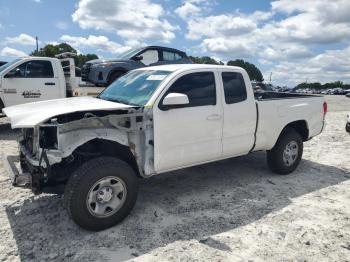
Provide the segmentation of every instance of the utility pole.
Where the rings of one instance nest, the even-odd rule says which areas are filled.
[[[269,82],[271,85],[272,81],[272,72],[270,72]]]
[[[36,41],[36,53],[38,54],[39,49],[38,46],[38,36],[35,37]]]

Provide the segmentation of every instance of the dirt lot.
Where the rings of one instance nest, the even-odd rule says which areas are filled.
[[[128,259],[139,261],[350,261],[350,135],[345,132],[346,110],[350,111],[350,99],[335,96],[327,98],[331,112],[327,116],[327,126],[323,134],[305,143],[304,159],[296,172],[287,176],[278,176],[271,173],[265,163],[265,153],[259,152],[251,155],[178,171],[141,181],[140,193],[137,204],[129,217],[116,227],[97,233],[87,232],[79,228],[69,220],[63,207],[62,198],[55,195],[33,196],[31,192],[21,189],[12,188],[1,162],[0,167],[0,261],[123,261]],[[4,118],[0,122],[0,153],[15,153],[17,149],[15,140],[19,133],[12,131]]]

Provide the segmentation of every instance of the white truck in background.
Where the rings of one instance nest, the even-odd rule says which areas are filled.
[[[226,66],[187,64],[185,65],[166,65],[133,70],[117,79],[96,98],[90,97],[76,97],[21,105],[5,108],[3,111],[10,120],[12,128],[22,128],[22,135],[19,141],[20,156],[3,156],[5,164],[15,186],[31,188],[36,195],[43,192],[54,193],[64,193],[65,201],[68,212],[74,221],[83,228],[90,230],[101,230],[115,225],[128,215],[135,203],[138,190],[138,177],[146,178],[173,170],[243,155],[256,151],[267,151],[267,164],[273,172],[280,174],[289,174],[297,168],[303,153],[303,142],[321,133],[323,129],[327,105],[322,96],[269,92],[254,93],[248,74],[242,68]],[[16,167],[15,162],[20,162],[21,170]]]
[[[7,63],[0,67],[0,110],[5,107],[27,103],[75,96],[96,96],[105,89],[103,87],[97,87],[93,85],[89,85],[81,81],[81,77],[76,76],[76,69],[74,59],[71,53],[59,54],[56,58],[44,57],[25,57],[17,59],[11,62]]]

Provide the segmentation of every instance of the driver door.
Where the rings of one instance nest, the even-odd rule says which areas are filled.
[[[154,129],[154,164],[156,172],[159,173],[182,167],[189,166],[220,158],[222,155],[222,146],[223,110],[220,98],[220,90],[218,81],[216,76],[217,72],[213,70],[195,70],[190,73],[187,72],[179,76],[169,84],[169,88],[158,100],[153,107]],[[189,104],[181,105],[177,105],[172,108],[163,108],[162,103],[165,96],[171,93],[187,94],[189,100]]]
[[[58,78],[54,76],[54,72],[52,64],[50,61],[42,60],[32,60],[23,63],[9,72],[15,71],[13,75],[5,75],[3,79],[4,92],[4,96],[6,96],[6,106],[14,105],[51,99],[61,98],[60,93],[60,87],[58,82]]]

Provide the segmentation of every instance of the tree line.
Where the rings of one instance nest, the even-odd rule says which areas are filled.
[[[334,82],[333,82],[322,84],[318,82],[310,83],[305,82],[303,83],[298,84],[295,88],[296,89],[312,89],[319,90],[330,89],[339,88],[346,89],[350,89],[350,84],[345,84],[341,81],[336,81]]]
[[[235,60],[231,60],[227,62],[227,65],[232,66],[236,66],[244,68],[247,72],[249,76],[252,81],[263,82],[264,80],[263,76],[260,70],[253,64],[245,61],[241,59],[237,59]],[[201,57],[197,57],[189,56],[194,63],[203,64],[204,64],[224,65],[225,64],[221,61],[216,61],[216,60],[212,58],[207,56]]]
[[[75,63],[77,67],[82,67],[85,62],[95,59],[98,59],[98,56],[95,54],[88,54],[84,55],[82,54],[78,54],[77,50],[72,47],[69,44],[63,43],[55,45],[51,44],[47,45],[37,51],[36,50],[30,53],[30,56],[50,57],[54,57],[59,54],[66,52],[70,52],[76,54],[75,58],[74,56]]]

